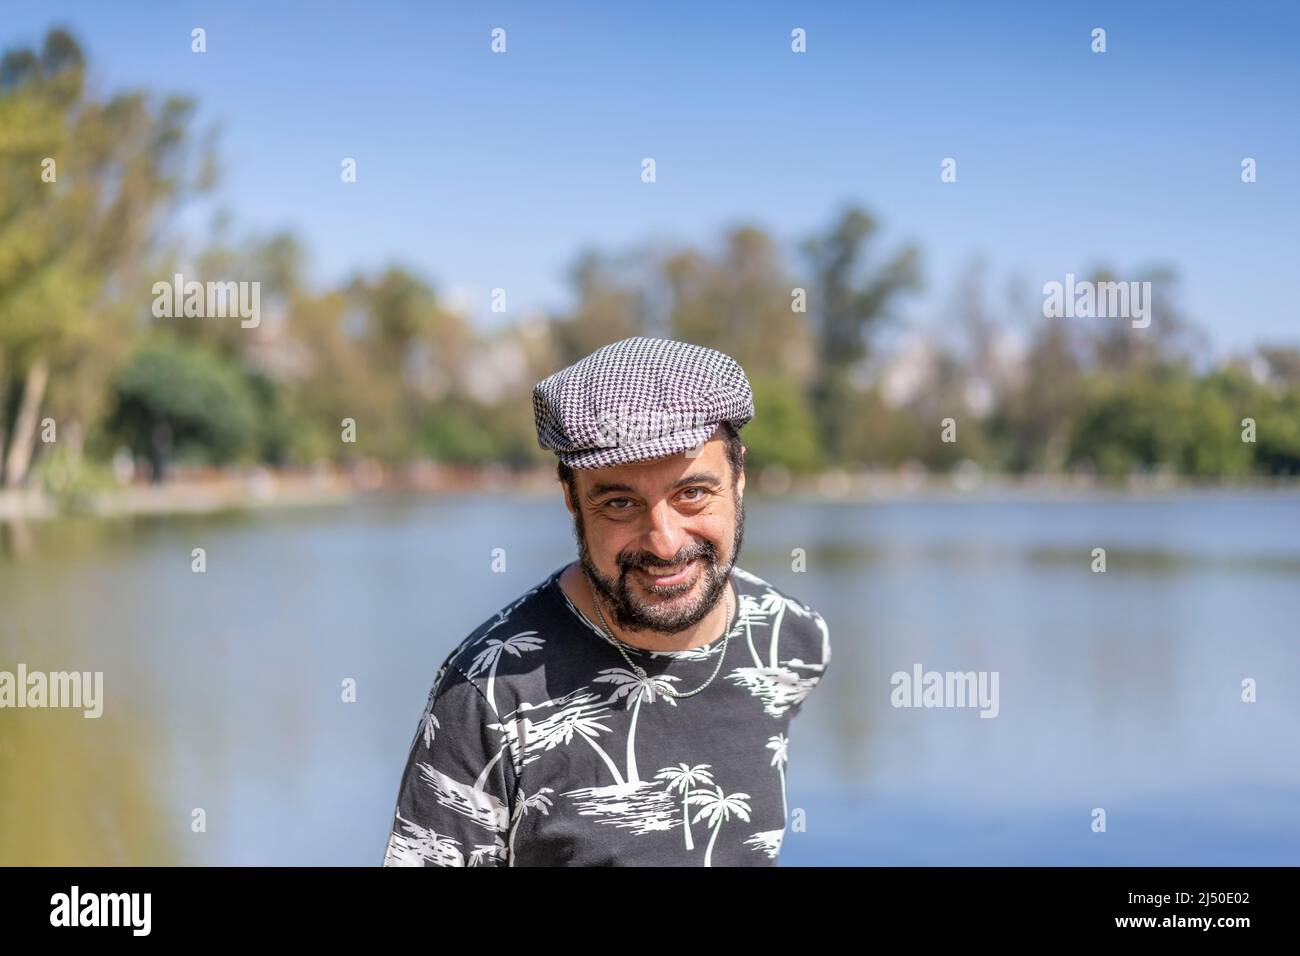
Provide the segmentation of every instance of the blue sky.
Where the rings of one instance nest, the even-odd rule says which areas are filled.
[[[314,276],[325,281],[396,261],[412,266],[487,322],[489,289],[507,288],[511,313],[567,303],[566,269],[584,246],[616,249],[648,238],[711,245],[729,224],[754,221],[789,243],[827,225],[846,202],[860,203],[882,219],[886,246],[912,240],[922,248],[928,292],[910,307],[916,321],[939,322],[961,269],[976,255],[988,261],[995,289],[1014,273],[1032,289],[1103,263],[1132,279],[1147,264],[1171,264],[1183,277],[1181,300],[1220,348],[1299,339],[1300,85],[1300,7],[1284,3],[812,4],[503,4],[224,2],[158,4],[0,0],[0,42],[34,44],[54,23],[72,27],[90,53],[93,81],[104,91],[139,85],[196,96],[202,121],[220,121],[224,175],[219,201],[233,213],[236,233],[292,228],[307,241]],[[1247,155],[1258,161],[1258,183],[1240,182],[1240,162]],[[359,182],[340,183],[340,160],[357,158]],[[508,53],[491,55],[488,34],[506,28]],[[190,53],[190,29],[206,29],[208,53]],[[789,52],[793,27],[807,29],[808,53]],[[958,182],[939,182],[944,157],[957,158]],[[1090,30],[1107,29],[1107,53],[1090,52]],[[658,182],[640,182],[640,161],[655,157]]]

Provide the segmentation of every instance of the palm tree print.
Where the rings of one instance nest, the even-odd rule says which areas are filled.
[[[511,604],[498,612],[494,621],[483,633],[480,638],[485,636],[498,627],[506,623],[513,613],[533,595],[540,590],[543,584],[539,584],[528,591]],[[462,642],[461,647],[468,642],[469,638]]]
[[[488,724],[488,728],[502,733],[502,739],[508,748],[516,773],[521,774],[527,765],[541,758],[544,753],[556,745],[553,735],[558,722],[558,711],[573,706],[580,706],[592,713],[604,713],[603,706],[589,707],[600,698],[584,686],[556,698],[551,698],[535,704],[523,700],[516,709],[503,716],[502,721]],[[531,716],[553,710],[551,716],[543,718]]]
[[[426,748],[430,747],[434,739],[434,732],[440,726],[437,718],[432,714],[438,690],[448,666],[445,660],[438,670],[433,681],[419,724],[411,741],[411,749],[415,746],[417,742],[422,739]]]
[[[405,819],[399,812],[396,816],[396,827],[406,832],[400,833],[395,831],[391,834],[384,862],[384,866],[405,866],[418,867],[427,864],[442,866],[464,866],[464,861],[459,849],[459,841]]]
[[[788,740],[783,732],[768,738],[767,747],[774,751],[770,765],[777,767],[780,775],[782,790],[783,822],[789,818],[786,791],[785,767],[788,759]]]
[[[480,827],[497,832],[505,832],[509,825],[508,807],[504,799],[481,787],[461,782],[429,763],[417,762],[415,766],[423,783],[430,788],[438,805],[464,817]]]
[[[385,858],[385,865],[502,866],[555,865],[772,865],[788,830],[789,722],[823,676],[830,653],[828,630],[819,614],[752,575],[735,568],[736,616],[729,632],[739,656],[725,661],[708,693],[680,699],[673,694],[703,681],[725,642],[681,652],[652,652],[630,664],[607,652],[608,637],[574,608],[554,574],[542,592],[535,588],[462,641],[439,670],[418,725]]]
[[[770,626],[768,661],[767,666],[773,668],[780,667],[779,643],[781,627],[784,615],[789,610],[802,617],[810,617],[810,611],[797,603],[769,589],[759,600],[746,595],[747,600],[742,599],[742,609],[747,629],[766,624]],[[764,666],[750,637],[750,645],[756,666]],[[768,617],[770,621],[763,620]]]
[[[812,609],[800,603],[782,595],[776,594],[781,604],[780,613],[773,629],[779,629],[780,623],[780,618],[787,610],[796,615],[803,618],[810,618],[814,616]],[[772,646],[771,666],[777,666],[776,640],[774,635]],[[818,621],[823,624],[820,619],[820,615],[817,615]]]
[[[600,699],[594,693],[582,696],[556,714],[534,725],[536,746],[548,751],[560,744],[568,745],[576,734],[586,741],[604,761],[617,784],[624,785],[626,781],[608,754],[595,740],[601,732],[612,733],[611,728],[596,719],[606,712],[603,704],[593,706],[588,702]]]
[[[769,667],[776,668],[778,663],[779,633],[787,602],[774,592],[770,592],[764,597],[763,604],[775,603],[776,607],[776,614],[771,626]]]
[[[514,843],[519,823],[528,812],[530,808],[536,808],[543,816],[548,816],[553,803],[546,794],[554,792],[553,788],[543,787],[535,793],[519,800],[516,804],[511,826],[508,853],[510,866],[514,866]]]
[[[740,594],[738,624],[745,626],[748,645],[756,668],[765,666],[753,641],[752,628],[770,624],[768,667],[776,668],[780,666],[779,651],[779,640],[782,621],[787,610],[803,618],[813,617],[823,635],[823,657],[829,660],[829,640],[824,621],[809,608],[781,594],[761,579],[739,569],[733,569],[733,574],[745,581],[764,587],[765,591],[760,598],[747,594]]]
[[[758,601],[751,595],[743,593],[739,595],[738,617],[737,624],[744,627],[748,647],[754,662],[754,667],[762,667],[762,660],[754,644],[752,630],[754,625],[763,623],[762,618],[764,613]]]
[[[785,597],[769,587],[759,599],[745,593],[741,596],[740,607],[741,622],[745,625],[754,666],[736,667],[725,678],[743,687],[764,702],[764,710],[769,716],[780,717],[803,701],[820,680],[820,675],[829,659],[829,640],[824,621],[809,608]],[[782,661],[780,655],[780,634],[782,621],[787,610],[803,618],[813,618],[822,635],[822,650],[823,664],[805,664],[798,656]],[[769,626],[768,662],[764,664],[753,642],[751,630],[761,626]],[[812,671],[808,677],[802,676],[798,669]]]
[[[432,713],[432,700],[430,706],[425,712],[422,727],[424,744],[426,748],[431,747],[436,735],[436,730],[441,726],[437,716]]]
[[[492,729],[502,733],[503,741],[496,753],[486,764],[476,779],[474,785],[475,789],[483,789],[486,785],[491,770],[500,760],[510,745],[512,724],[492,723],[487,726]]]
[[[676,766],[662,769],[655,775],[655,779],[668,781],[668,792],[676,791],[683,794],[682,809],[686,851],[694,850],[694,843],[690,825],[689,803],[692,787],[714,783],[707,764],[702,764],[692,767],[684,762]]]
[[[474,658],[465,676],[472,678],[487,671],[488,675],[486,696],[493,711],[498,712],[494,696],[494,686],[497,667],[502,655],[508,653],[516,657],[521,657],[523,653],[541,649],[545,643],[544,639],[535,636],[538,632],[531,630],[521,632],[504,640],[493,638],[485,639],[486,646]]]
[[[821,676],[815,673],[808,677],[802,677],[790,665],[776,668],[764,667],[739,667],[732,670],[725,679],[745,688],[752,694],[764,702],[764,712],[771,717],[779,717],[802,702],[819,682]],[[797,665],[817,671],[821,669],[815,665],[804,665],[800,661]],[[797,664],[793,660],[786,663],[792,665]]]
[[[748,846],[753,850],[763,853],[770,859],[775,860],[779,854],[785,832],[784,828],[774,830],[757,832],[744,841],[744,845]]]
[[[704,866],[711,867],[711,856],[720,828],[733,814],[746,822],[750,821],[749,793],[739,793],[726,795],[721,787],[717,786],[713,792],[707,790],[691,795],[689,803],[700,804],[701,808],[694,818],[694,822],[699,822],[701,818],[707,817],[709,825],[713,831],[706,849]]]
[[[476,845],[469,855],[467,866],[471,867],[483,865],[484,858],[495,860],[505,860],[507,856],[507,848],[498,834],[494,844],[482,844]]]
[[[652,676],[622,668],[609,668],[601,671],[594,681],[600,683],[613,683],[616,687],[607,702],[612,703],[623,697],[628,697],[627,706],[634,709],[627,737],[626,752],[627,773],[626,777],[627,783],[639,783],[640,779],[635,757],[635,736],[638,716],[642,701],[654,703],[656,691],[669,703],[676,707],[676,700],[666,692],[672,690],[669,682],[680,679],[669,675]]]

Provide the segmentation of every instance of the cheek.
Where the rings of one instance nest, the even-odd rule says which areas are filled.
[[[636,535],[624,527],[602,522],[603,526],[588,532],[587,547],[600,565],[615,565],[618,556],[622,551],[635,546]]]
[[[729,550],[733,536],[735,524],[734,513],[729,510],[708,516],[700,516],[691,523],[689,530],[694,536],[712,543],[720,554],[724,554]]]

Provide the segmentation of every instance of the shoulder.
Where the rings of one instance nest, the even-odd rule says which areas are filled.
[[[556,606],[552,586],[559,572],[555,572],[501,608],[478,625],[449,653],[437,672],[431,695],[437,695],[441,688],[463,683],[473,684],[484,694],[488,693],[487,681],[500,686],[512,675],[528,672],[539,665],[548,641],[555,633]]]
[[[797,617],[814,621],[821,619],[821,615],[806,602],[795,596],[787,590],[737,566],[733,568],[732,573],[737,592],[743,603],[781,602],[787,611]]]
[[[831,653],[829,629],[822,615],[806,602],[760,577],[739,567],[733,567],[732,574],[740,606],[739,623],[779,628],[781,660],[793,666],[805,666],[820,672],[829,664]]]

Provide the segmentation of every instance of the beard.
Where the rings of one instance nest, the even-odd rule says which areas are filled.
[[[593,587],[613,612],[619,627],[631,631],[649,630],[672,635],[695,626],[711,611],[723,594],[742,545],[744,524],[743,499],[733,490],[735,509],[735,530],[730,554],[720,562],[716,547],[709,541],[697,541],[685,547],[668,562],[648,552],[632,550],[621,552],[616,559],[619,571],[617,580],[608,579],[597,569],[587,545],[581,510],[575,513],[575,534],[578,540],[580,563]],[[671,597],[685,594],[694,589],[700,593],[680,606],[665,606],[643,600],[633,593],[629,578],[634,570],[643,569],[652,572],[681,566],[692,560],[700,561],[701,569],[694,580],[662,587],[650,587],[651,593]]]

